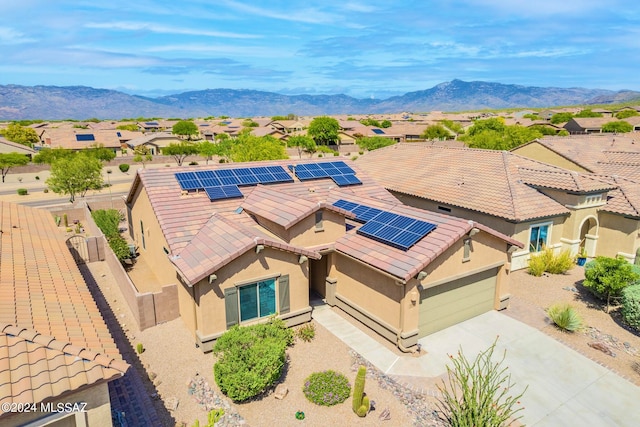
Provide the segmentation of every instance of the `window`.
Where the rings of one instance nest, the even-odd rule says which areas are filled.
[[[275,278],[247,285],[238,288],[240,315],[241,322],[263,317],[276,313],[276,291]]]
[[[545,224],[541,225],[532,226],[530,230],[529,247],[529,252],[538,252],[543,250],[548,244],[549,230],[550,224]]]

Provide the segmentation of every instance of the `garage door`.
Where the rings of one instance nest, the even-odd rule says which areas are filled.
[[[425,336],[468,319],[494,309],[494,301],[497,269],[489,269],[489,270],[451,281],[441,285],[426,289],[421,292],[419,329],[421,338]]]

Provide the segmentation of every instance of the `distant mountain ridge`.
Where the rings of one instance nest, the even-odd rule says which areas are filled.
[[[640,99],[640,92],[627,90],[615,91],[599,89],[536,87],[476,81],[472,82],[453,80],[425,90],[412,92],[382,100],[354,98],[343,94],[335,95],[289,95],[253,90],[211,89],[187,92],[155,98],[130,95],[118,91],[80,86],[59,87],[55,86],[34,86],[0,85],[0,120],[42,119],[47,120],[75,119],[80,120],[95,117],[101,119],[116,119],[138,117],[199,117],[224,115],[238,117],[285,115],[291,113],[298,115],[375,114],[404,112],[451,111],[507,108],[530,108],[582,104],[603,104]]]

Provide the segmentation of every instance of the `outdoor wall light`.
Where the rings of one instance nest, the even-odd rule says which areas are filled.
[[[428,274],[428,273],[424,271],[420,271],[417,276],[417,280],[420,281],[426,278]]]
[[[475,235],[480,231],[479,229],[474,227],[474,228],[471,229],[468,234],[469,236],[470,237]]]
[[[217,275],[215,274],[211,274],[209,277],[209,284],[211,284],[217,279]]]
[[[261,244],[258,244],[255,249],[257,254],[261,252],[263,249],[264,251],[265,246]]]
[[[308,261],[308,258],[306,256],[302,255],[300,255],[299,260],[299,264],[302,264]]]

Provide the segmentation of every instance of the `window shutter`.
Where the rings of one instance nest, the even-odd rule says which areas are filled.
[[[279,285],[279,313],[284,314],[289,313],[290,309],[290,300],[289,279],[289,275],[283,275],[278,279]]]
[[[226,323],[228,329],[237,324],[238,324],[238,305],[237,288],[235,287],[225,289],[224,294],[225,301]]]

